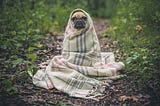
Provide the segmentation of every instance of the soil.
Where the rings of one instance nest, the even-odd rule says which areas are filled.
[[[110,87],[106,89],[105,93],[103,97],[101,97],[100,101],[96,101],[92,100],[77,98],[70,97],[66,94],[62,92],[57,90],[54,88],[50,90],[48,90],[34,86],[32,83],[32,79],[29,77],[24,79],[22,75],[20,74],[16,77],[14,82],[16,87],[18,88],[18,93],[14,95],[10,96],[7,96],[4,92],[0,92],[0,106],[148,106],[152,105],[155,106],[159,106],[160,104],[159,99],[160,101],[159,96],[156,96],[156,93],[154,87],[152,87],[153,83],[152,81],[147,85],[152,85],[145,89],[143,88],[138,86],[136,78],[134,74],[130,73],[122,73],[128,75],[125,77],[114,81],[110,80]],[[36,65],[42,62],[52,58],[54,56],[61,53],[63,37],[63,35],[56,35],[52,33],[50,33],[46,35],[46,40],[45,38],[44,43],[46,48],[43,50],[37,52],[38,56],[38,58],[36,62],[35,63]],[[115,53],[116,59],[118,61],[123,59],[127,54],[118,52],[118,48],[119,42],[115,41],[111,42],[108,42],[108,36],[101,36],[101,33],[109,27],[106,20],[102,19],[94,19],[94,23],[97,34],[99,38],[102,50],[103,51],[111,51]],[[9,78],[14,73],[9,73],[3,72],[0,76],[2,78]]]

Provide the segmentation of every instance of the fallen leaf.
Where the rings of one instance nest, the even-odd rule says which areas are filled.
[[[125,96],[120,96],[120,101],[124,101],[128,100],[138,102],[138,101],[142,101],[142,100],[134,96],[127,96],[123,95]]]

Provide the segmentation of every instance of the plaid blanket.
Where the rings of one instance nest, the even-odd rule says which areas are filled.
[[[101,52],[99,42],[96,34],[95,31],[92,20],[89,14],[83,10],[81,9],[76,9],[71,13],[66,30],[64,35],[65,37],[63,43],[63,47],[62,54],[54,57],[54,58],[50,60],[49,64],[47,65],[45,69],[41,69],[37,71],[37,72],[33,77],[33,83],[37,86],[42,87],[48,89],[50,89],[54,87],[59,90],[68,94],[73,97],[88,98],[98,100],[97,97],[103,95],[104,93],[105,87],[109,85],[106,83],[106,79],[111,78],[118,78],[121,76],[117,75],[117,71],[123,68],[124,64],[121,62],[115,62],[114,55],[113,53],[109,52],[103,53]],[[87,26],[85,29],[78,30],[74,28],[71,22],[71,17],[73,13],[78,10],[85,13],[87,17],[88,21]]]

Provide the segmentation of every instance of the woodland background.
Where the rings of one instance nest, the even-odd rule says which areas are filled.
[[[104,20],[109,26],[98,36],[104,37],[108,37],[108,42],[118,41],[117,52],[124,54],[120,59],[126,64],[126,68],[121,73],[136,77],[137,86],[144,90],[148,88],[148,84],[153,91],[152,93],[156,100],[160,100],[160,34],[160,0],[0,0],[0,69],[1,75],[0,82],[1,86],[0,90],[1,92],[0,97],[5,96],[10,96],[14,95],[18,93],[18,89],[15,83],[16,76],[21,75],[21,78],[23,81],[22,85],[25,86],[26,82],[25,82],[28,78],[27,70],[32,70],[37,71],[36,64],[40,54],[43,59],[43,50],[47,48],[44,44],[44,40],[48,33],[56,36],[63,34],[71,11],[76,8],[81,8],[85,10],[90,14],[93,19],[99,18]]]

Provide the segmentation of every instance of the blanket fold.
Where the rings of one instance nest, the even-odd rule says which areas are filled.
[[[64,36],[65,36],[63,43],[63,47],[62,54],[54,57],[50,61],[46,67],[47,68],[38,70],[36,74],[33,77],[33,83],[37,86],[42,87],[48,89],[50,89],[54,87],[59,90],[64,92],[74,97],[87,98],[98,100],[97,97],[103,95],[105,88],[108,84],[105,80],[110,77],[115,78],[113,77],[117,78],[117,71],[122,69],[125,65],[121,62],[115,62],[114,54],[111,52],[101,52],[100,47],[100,45],[96,34],[95,31],[92,20],[89,14],[83,10],[81,9],[75,9],[71,14],[68,22]],[[86,28],[78,30],[74,28],[71,22],[71,17],[75,11],[82,11],[86,15],[88,20]]]

